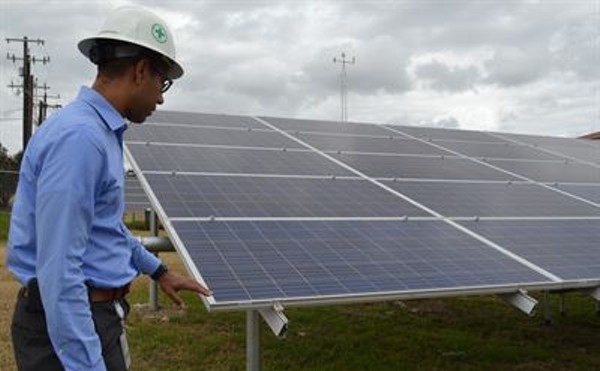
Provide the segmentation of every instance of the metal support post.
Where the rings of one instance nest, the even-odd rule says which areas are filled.
[[[158,284],[154,280],[150,280],[149,287],[149,306],[151,311],[157,311],[159,307],[158,302]],[[149,222],[150,230],[152,236],[158,236],[158,222],[156,212],[152,209],[149,216],[150,218]],[[158,256],[158,252],[154,254]]]
[[[259,314],[258,310],[247,310],[246,329],[246,357],[247,371],[260,371],[260,337]]]
[[[545,320],[545,324],[547,325],[551,325],[552,321],[552,311],[551,300],[549,291],[545,291],[544,294]]]
[[[566,306],[565,297],[565,293],[561,292],[559,298],[559,309],[561,317],[565,317],[566,313]]]

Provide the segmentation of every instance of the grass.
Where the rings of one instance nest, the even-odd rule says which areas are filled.
[[[6,212],[7,211],[0,210],[0,241],[6,241],[8,237],[8,229],[10,218],[10,213]]]
[[[553,326],[546,326],[541,315],[529,318],[495,297],[477,297],[305,308],[285,310],[291,323],[287,339],[277,340],[265,325],[261,326],[261,354],[264,370],[379,370],[600,370],[600,317],[595,314],[595,302],[581,293],[566,294],[567,312],[563,318],[555,310]],[[133,309],[128,321],[129,340],[133,356],[133,370],[245,370],[245,313],[207,313],[199,299],[189,294],[183,293],[188,307],[184,312],[175,310],[161,294],[162,311],[150,314],[143,304],[147,302],[147,278],[140,278],[135,283],[129,299]],[[0,241],[0,283],[2,299],[0,303],[0,370],[15,370],[9,335],[10,316],[18,286],[5,270],[5,244]],[[176,254],[162,254],[163,259],[175,270],[184,271]]]

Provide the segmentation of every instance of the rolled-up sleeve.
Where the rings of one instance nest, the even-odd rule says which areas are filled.
[[[123,228],[127,231],[127,237],[130,245],[133,251],[132,256],[133,263],[138,270],[140,272],[144,274],[149,275],[153,274],[157,269],[162,262],[153,254],[146,249],[137,238],[134,237],[127,228],[123,224]]]
[[[62,133],[43,155],[37,185],[36,209],[37,257],[37,275],[42,300],[45,310],[49,335],[57,355],[67,370],[105,370],[100,341],[93,322],[83,270],[82,258],[88,247],[94,214],[95,196],[102,186],[101,179],[106,167],[106,159],[99,144],[95,141],[92,133],[80,126]]]

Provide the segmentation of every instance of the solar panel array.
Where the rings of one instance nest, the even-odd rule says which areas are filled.
[[[211,288],[214,294],[206,303],[212,309],[239,309],[279,302],[286,305],[480,293],[502,293],[519,289],[588,287],[600,283],[600,248],[598,244],[600,216],[600,146],[583,140],[400,126],[174,112],[157,112],[147,124],[131,127],[126,133],[126,152],[135,171],[167,231],[194,276]]]

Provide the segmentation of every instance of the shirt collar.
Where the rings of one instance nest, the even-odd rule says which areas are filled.
[[[86,86],[82,86],[77,97],[82,100],[94,108],[95,110],[100,116],[109,129],[116,132],[126,130],[127,124],[121,115],[108,100],[95,90]]]

